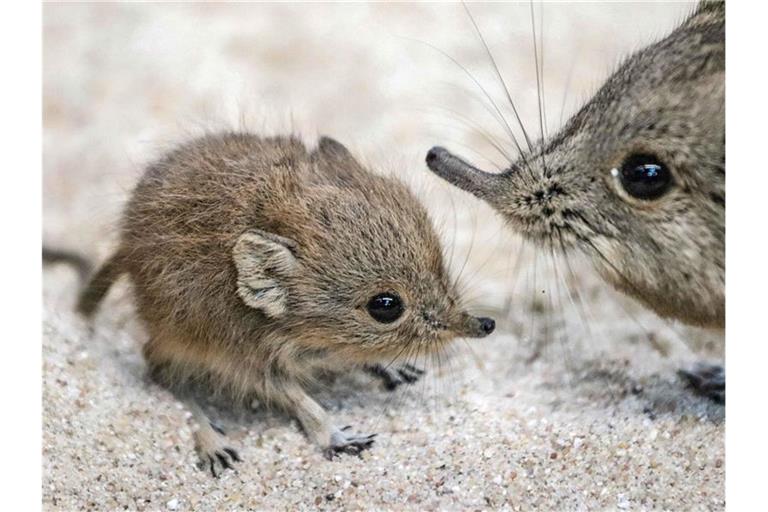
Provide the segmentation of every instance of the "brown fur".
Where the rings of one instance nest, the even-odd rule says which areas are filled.
[[[132,281],[138,312],[151,334],[143,352],[155,376],[169,386],[203,380],[214,389],[241,399],[253,395],[295,414],[312,440],[328,450],[362,449],[370,445],[370,438],[356,438],[334,427],[321,407],[302,388],[317,369],[339,369],[435,350],[456,336],[478,337],[488,333],[487,323],[464,312],[443,264],[440,245],[424,208],[400,182],[367,172],[340,143],[324,137],[312,153],[295,137],[264,138],[244,133],[223,133],[198,139],[181,146],[150,166],[134,191],[123,216],[120,246],[81,296],[80,311],[91,314],[115,277],[126,272]],[[364,308],[369,299],[380,292],[397,292],[407,306],[402,318],[391,324],[377,323]]]

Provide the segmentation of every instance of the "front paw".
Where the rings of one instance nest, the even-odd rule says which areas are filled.
[[[683,369],[678,371],[679,375],[685,379],[690,387],[699,393],[719,403],[725,403],[725,369],[720,365],[714,365],[703,363],[698,363],[691,370]]]
[[[325,450],[325,457],[331,460],[341,453],[359,456],[363,451],[369,449],[372,445],[377,434],[368,435],[351,432],[351,427],[347,426],[332,433],[330,445]]]
[[[386,390],[392,391],[403,384],[412,384],[419,380],[426,371],[409,364],[405,364],[401,366],[384,366],[378,364],[366,366],[366,371],[381,379]]]
[[[210,424],[210,428],[205,428],[200,430],[195,433],[195,447],[200,459],[199,467],[202,469],[208,468],[214,478],[218,478],[225,469],[234,469],[234,463],[242,461],[237,451],[229,446],[222,430],[214,424]]]

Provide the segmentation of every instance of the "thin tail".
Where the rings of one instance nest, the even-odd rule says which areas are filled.
[[[112,285],[124,271],[122,264],[122,256],[119,250],[109,258],[93,276],[80,293],[76,308],[78,312],[87,318],[91,317]]]
[[[44,246],[42,248],[42,260],[44,264],[49,264],[64,263],[72,265],[77,271],[81,284],[85,283],[90,275],[92,270],[92,265],[86,258],[74,252],[66,250],[52,248]]]

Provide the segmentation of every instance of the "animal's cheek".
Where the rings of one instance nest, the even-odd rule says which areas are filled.
[[[400,356],[404,356],[413,355],[417,349],[417,344],[428,337],[428,333],[415,328],[411,325],[400,325],[397,329],[387,332],[378,332],[371,338],[375,339],[375,344],[379,349],[392,351]]]
[[[622,278],[617,269],[626,264],[627,259],[631,257],[631,251],[627,251],[627,246],[612,237],[598,235],[591,237],[588,245],[580,245],[581,249],[590,257],[595,267],[601,274],[605,278],[614,284]]]

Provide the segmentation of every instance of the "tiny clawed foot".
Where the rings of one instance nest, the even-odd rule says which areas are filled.
[[[421,376],[425,374],[425,371],[410,364],[405,364],[401,366],[392,367],[388,366],[387,367],[378,364],[365,367],[367,371],[381,379],[386,389],[390,391],[394,390],[402,384],[412,384],[419,380]]]
[[[237,462],[243,462],[236,450],[227,447],[217,451],[213,452],[213,454],[209,453],[207,455],[208,465],[211,473],[214,478],[218,478],[224,469],[235,469],[233,464]]]
[[[360,456],[361,453],[371,447],[377,434],[366,435],[353,433],[350,426],[346,426],[332,433],[330,446],[325,449],[325,455],[327,459],[331,460],[341,453]]]
[[[703,363],[698,363],[691,369],[679,369],[678,373],[688,384],[692,388],[698,393],[707,397],[719,403],[725,403],[725,369],[720,365],[714,365]]]
[[[236,450],[226,445],[226,438],[222,435],[220,435],[221,429],[211,424],[212,429],[204,433],[197,433],[196,448],[200,457],[200,466],[202,470],[207,466],[214,478],[218,478],[224,470],[230,469],[234,470],[234,464],[238,462],[242,462],[242,459]]]

